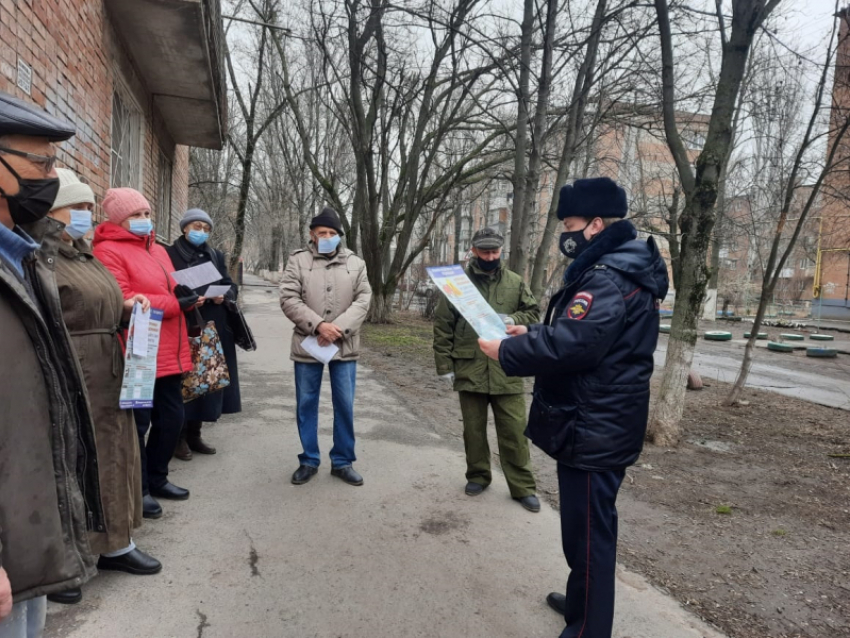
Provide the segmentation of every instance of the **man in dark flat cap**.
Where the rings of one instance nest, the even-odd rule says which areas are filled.
[[[33,106],[0,91],[0,335],[0,361],[4,367],[0,382],[0,441],[0,614],[0,638],[32,638],[42,636],[46,611],[45,596],[80,586],[96,573],[87,538],[87,529],[103,530],[93,432],[84,382],[62,318],[58,292],[52,272],[55,259],[47,247],[54,244],[64,225],[46,217],[60,187],[54,166],[56,160],[54,144],[73,137],[74,128]]]
[[[488,409],[493,411],[501,464],[512,497],[529,511],[538,512],[540,507],[531,466],[528,442],[523,433],[526,425],[525,389],[522,378],[509,379],[498,362],[488,359],[478,347],[476,334],[459,312],[441,295],[435,315],[433,348],[438,375],[451,383],[454,390],[458,392],[464,427],[464,440],[467,464],[465,493],[470,496],[480,495],[492,481],[490,450],[487,433]],[[504,238],[492,228],[484,228],[474,234],[472,241],[472,256],[466,269],[466,274],[492,308],[503,317],[507,325],[526,325],[539,322],[539,305],[520,276],[500,262]]]

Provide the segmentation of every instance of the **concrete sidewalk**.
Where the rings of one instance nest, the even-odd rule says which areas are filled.
[[[419,420],[364,367],[359,368],[356,419],[358,435],[358,469],[366,479],[364,487],[353,488],[330,476],[327,453],[331,445],[331,409],[323,406],[320,418],[323,465],[314,481],[298,488],[289,483],[300,449],[294,418],[294,382],[288,349],[291,327],[280,311],[274,287],[245,287],[246,313],[261,347],[256,353],[239,353],[244,411],[204,429],[219,454],[172,464],[172,481],[193,491],[189,502],[163,502],[164,518],[146,522],[136,535],[137,545],[163,561],[164,572],[151,578],[104,572],[85,587],[83,603],[70,607],[50,606],[46,636],[82,638],[308,638],[519,638],[559,636],[564,621],[544,605],[546,592],[563,589],[567,570],[561,551],[558,514],[546,505],[540,514],[529,514],[511,499],[500,474],[485,495],[472,500],[463,494],[465,464],[462,448],[421,427]],[[619,638],[723,638],[633,573],[619,572],[615,635]]]

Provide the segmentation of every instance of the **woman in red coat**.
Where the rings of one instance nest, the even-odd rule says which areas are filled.
[[[193,368],[183,311],[203,302],[202,298],[186,287],[177,285],[170,274],[175,270],[164,248],[155,243],[149,203],[142,194],[132,188],[115,188],[107,191],[102,206],[108,220],[96,228],[93,244],[93,253],[114,275],[126,300],[143,293],[150,301],[151,307],[163,311],[152,409],[135,409],[134,414],[139,436],[142,473],[143,501],[143,515],[147,518],[158,518],[163,512],[155,497],[185,501],[189,496],[189,491],[168,482],[168,464],[178,443],[184,418],[182,395],[182,373]],[[151,432],[145,445],[145,436],[149,428]]]

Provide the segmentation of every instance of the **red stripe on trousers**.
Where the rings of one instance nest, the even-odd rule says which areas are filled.
[[[583,624],[577,638],[581,638],[583,636],[587,621],[588,614],[589,598],[590,559],[590,549],[591,517],[591,473],[588,472],[587,507],[587,552],[586,575],[586,587],[585,614]]]

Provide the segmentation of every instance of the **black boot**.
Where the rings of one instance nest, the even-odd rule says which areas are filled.
[[[178,443],[173,455],[177,459],[185,461],[191,461],[193,457],[193,454],[187,442],[187,428],[185,423]]]
[[[201,437],[202,421],[186,421],[184,428],[184,432],[186,432],[186,439],[189,449],[199,454],[211,455],[216,453],[216,449],[205,442]]]

